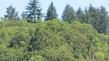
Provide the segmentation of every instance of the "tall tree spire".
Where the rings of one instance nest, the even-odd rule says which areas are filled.
[[[57,19],[58,15],[54,6],[53,2],[52,1],[47,11],[47,14],[45,15],[47,15],[45,19],[46,20],[48,20]]]
[[[26,16],[29,21],[30,22],[34,22],[39,19],[41,19],[41,10],[42,10],[40,6],[40,2],[37,0],[30,0],[30,2],[29,2],[27,7],[26,5],[26,11],[27,9],[26,14]]]

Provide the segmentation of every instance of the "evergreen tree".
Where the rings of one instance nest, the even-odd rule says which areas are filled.
[[[87,8],[89,9],[85,9],[85,23],[91,24],[98,32],[99,30],[97,29],[101,27],[99,26],[101,26],[99,22],[100,22],[100,14],[101,16],[100,11],[101,10],[97,9],[90,4],[91,5]]]
[[[26,13],[26,17],[29,21],[30,22],[35,22],[36,20],[37,18],[37,20],[41,19],[41,10],[42,10],[40,6],[40,2],[37,0],[30,0],[30,2],[29,2],[27,7],[26,8],[27,12]]]
[[[52,1],[47,11],[47,15],[46,13],[47,17],[46,15],[45,20],[48,20],[57,19],[58,15],[56,12],[56,10],[53,3]]]
[[[94,20],[95,22],[96,14],[96,8],[94,7],[90,4],[89,8],[88,9],[88,16],[87,14],[88,18],[87,16],[88,24],[92,24],[93,25]]]
[[[80,22],[82,23],[86,22],[84,21],[85,19],[85,15],[83,11],[82,12],[81,8],[79,8],[76,13],[76,15]]]
[[[86,7],[84,11],[85,16],[84,23],[88,23],[88,17],[89,13],[88,15],[88,9]]]
[[[90,5],[88,9],[85,9],[85,17],[84,15],[85,19],[84,18],[85,22],[83,23],[87,23],[90,24],[100,33],[105,33],[109,30],[107,29],[108,23],[108,19],[109,21],[108,15],[106,10],[102,5],[100,9],[98,8],[93,7],[90,3]],[[79,19],[80,19],[80,18],[79,17]]]
[[[26,12],[22,12],[21,17],[22,19],[26,19]]]
[[[76,19],[74,18],[76,18],[74,9],[69,5],[66,5],[66,6],[62,15],[62,19],[65,21],[68,21],[70,23]]]
[[[6,15],[4,15],[5,18],[9,20],[18,20],[19,19],[18,14],[19,13],[15,11],[17,10],[11,5],[7,8]]]
[[[101,5],[100,12],[100,23],[99,21],[100,26],[98,30],[98,32],[102,33],[106,33],[106,30],[108,25],[107,24],[109,19],[108,18],[108,13],[104,7],[102,6]]]
[[[109,17],[108,15],[107,26],[106,32],[108,35],[109,31]]]

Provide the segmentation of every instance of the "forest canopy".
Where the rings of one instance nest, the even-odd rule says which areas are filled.
[[[108,47],[109,47],[108,41],[109,39],[109,35],[100,34],[91,26],[93,25],[85,24],[86,23],[81,24],[80,22],[76,21],[70,24],[67,22],[65,22],[57,20],[51,20],[49,21],[43,22],[29,23],[25,21],[10,21],[0,22],[0,58],[1,61],[55,61],[53,60],[60,61],[77,61],[81,60],[85,61],[108,61],[109,59],[108,51],[109,51]]]
[[[42,12],[42,10],[40,2],[37,0],[30,0],[26,7],[26,9],[20,16],[22,17],[19,17],[19,15],[15,7],[11,5],[6,9],[6,16],[5,14],[3,18],[0,18],[1,19],[0,24],[0,61],[109,61],[109,17],[108,12],[107,12],[105,7],[103,6],[96,8],[90,4],[89,7],[85,8],[84,10],[80,8],[79,8],[76,10],[68,4],[69,5],[66,5],[64,10],[63,11],[62,16],[60,19],[59,17],[55,7],[55,5],[52,1],[51,4],[49,6],[45,15]]]

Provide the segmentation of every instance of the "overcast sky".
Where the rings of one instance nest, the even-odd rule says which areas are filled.
[[[46,11],[48,7],[51,2],[52,1],[53,1],[55,8],[56,6],[57,12],[59,15],[60,17],[61,15],[63,11],[63,10],[67,4],[70,4],[75,10],[79,8],[80,6],[83,10],[86,6],[87,8],[90,4],[90,2],[93,6],[98,7],[102,6],[101,5],[105,7],[108,12],[109,12],[109,0],[39,0],[41,4],[42,9],[43,8],[42,12],[45,13],[46,13]],[[6,9],[9,5],[13,5],[19,13],[20,14],[23,12],[21,11],[25,11],[25,6],[27,6],[27,5],[29,1],[30,0],[0,0],[0,17],[3,17],[6,11]]]

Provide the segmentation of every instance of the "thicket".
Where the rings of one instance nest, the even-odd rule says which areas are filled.
[[[109,59],[109,35],[106,35],[98,33],[95,29],[93,29],[92,25],[86,24],[85,23],[81,24],[80,22],[74,21],[74,22],[70,24],[67,22],[65,22],[57,20],[51,20],[49,21],[41,22],[41,21],[34,23],[29,23],[26,21],[1,21],[0,24],[0,61],[108,61]]]
[[[108,13],[105,8],[106,7],[101,6],[100,8],[96,8],[91,5],[83,10],[80,7],[76,12],[70,5],[66,5],[62,15],[62,19],[60,20],[59,21],[58,14],[59,13],[57,13],[54,5],[52,1],[49,7],[45,16],[43,14],[41,11],[42,9],[39,1],[37,0],[30,0],[30,1],[26,7],[26,11],[23,12],[20,19],[19,15],[18,17],[18,12],[16,12],[16,9],[11,5],[7,8],[6,15],[1,19],[0,24],[0,61],[109,61],[109,17]]]

